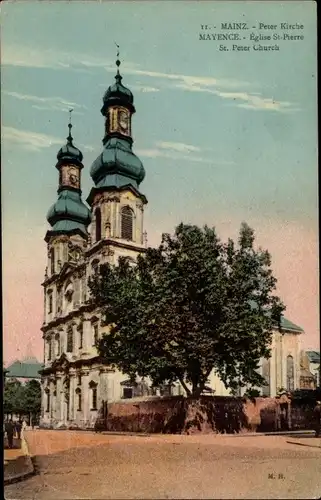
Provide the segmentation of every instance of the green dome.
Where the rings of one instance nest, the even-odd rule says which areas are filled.
[[[118,72],[115,78],[116,82],[108,88],[103,97],[103,106],[101,109],[101,113],[105,116],[107,110],[109,106],[116,105],[126,106],[133,114],[135,112],[135,108],[133,104],[134,100],[132,92],[121,83],[122,77]]]
[[[72,231],[75,229],[80,229],[83,233],[87,234],[87,227],[91,221],[91,212],[82,201],[79,192],[64,189],[59,194],[58,200],[55,202],[49,210],[47,215],[47,219],[51,226],[53,231],[65,232]]]
[[[83,159],[83,155],[81,151],[76,147],[73,144],[73,138],[71,135],[71,131],[72,125],[70,124],[68,125],[69,129],[69,134],[67,138],[67,142],[58,152],[57,156],[58,162],[57,166],[58,166],[65,161],[70,161],[79,165],[80,165]]]
[[[121,83],[122,77],[119,73],[115,76],[116,82],[108,88],[104,95],[103,100],[104,103],[108,102],[109,105],[111,100],[122,100],[123,103],[127,103],[132,104],[134,100],[132,92]]]
[[[139,158],[134,154],[131,148],[131,144],[126,140],[115,137],[111,137],[106,143],[103,151],[93,163],[90,170],[90,174],[97,187],[121,187],[130,184],[137,188],[145,177],[145,170],[143,165]]]
[[[57,159],[60,160],[66,159],[67,160],[77,160],[82,163],[83,157],[83,156],[80,150],[73,145],[67,143],[67,144],[60,149],[57,155]]]

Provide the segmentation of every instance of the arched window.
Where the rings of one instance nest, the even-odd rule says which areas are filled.
[[[81,411],[82,409],[82,398],[81,389],[78,387],[75,392],[76,392],[78,405],[77,406],[77,411]]]
[[[79,349],[82,349],[83,347],[83,323],[81,323],[78,328],[79,336]]]
[[[96,242],[101,240],[101,212],[100,208],[96,208],[95,213],[95,220],[96,238]]]
[[[64,294],[66,299],[68,303],[71,303],[74,292],[74,290],[73,283],[70,281],[69,280],[65,286],[65,289]]]
[[[47,387],[45,391],[46,395],[46,412],[49,412],[50,410],[50,391]]]
[[[67,352],[71,353],[72,351],[73,353],[73,331],[72,327],[70,327],[67,332]]]
[[[121,213],[121,238],[124,239],[129,240],[133,240],[133,219],[134,215],[133,212],[129,206],[127,206],[122,208]]]
[[[47,343],[48,345],[48,360],[49,362],[52,358],[52,343],[51,339],[48,339]]]
[[[287,358],[287,390],[289,391],[293,391],[294,389],[294,362],[293,357],[292,355],[288,355]]]
[[[50,264],[51,274],[52,276],[55,272],[55,251],[53,247],[52,247],[50,251]]]
[[[89,387],[91,391],[91,410],[97,410],[97,386],[98,384],[93,381],[92,380],[89,384]]]
[[[270,396],[270,359],[266,359],[264,358],[262,362],[262,376],[265,380],[265,383],[263,387],[262,388],[262,395],[265,396]]]

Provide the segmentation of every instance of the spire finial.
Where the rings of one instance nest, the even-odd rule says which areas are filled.
[[[72,126],[71,119],[71,114],[73,110],[74,109],[69,109],[69,122],[68,126],[69,130],[69,134],[67,138],[68,143],[71,144],[72,144],[73,136],[72,138],[71,131]]]
[[[118,84],[119,83],[120,83],[122,78],[119,72],[119,67],[121,63],[121,60],[120,62],[119,58],[120,53],[119,52],[120,47],[115,41],[115,44],[117,48],[117,61],[116,59],[117,73],[115,77]]]

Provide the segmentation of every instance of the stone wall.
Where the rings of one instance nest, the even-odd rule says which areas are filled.
[[[166,433],[233,433],[260,432],[271,432],[288,428],[299,429],[312,429],[312,417],[311,408],[296,406],[292,407],[289,416],[284,412],[285,416],[281,424],[280,415],[281,407],[279,398],[257,398],[253,400],[223,396],[204,396],[197,400],[180,396],[173,397],[155,397],[131,399],[121,402],[108,404],[108,419],[99,418],[96,423],[96,429],[119,432]],[[281,401],[283,410],[290,407],[286,403]]]

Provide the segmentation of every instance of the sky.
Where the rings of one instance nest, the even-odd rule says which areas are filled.
[[[319,349],[319,296],[317,166],[316,46],[316,6],[314,2],[187,2],[186,1],[76,2],[1,2],[2,165],[3,309],[4,363],[31,353],[42,360],[43,282],[47,253],[44,237],[49,226],[46,220],[47,211],[57,198],[58,173],[55,168],[57,152],[66,140],[70,107],[74,110],[72,115],[74,144],[83,151],[85,168],[82,172],[83,200],[87,198],[93,182],[89,174],[91,164],[102,150],[104,120],[100,112],[104,91],[114,82],[116,51],[115,41],[119,44],[123,83],[133,91],[136,110],[133,120],[134,151],[144,163],[146,176],[140,188],[149,201],[145,214],[145,227],[150,245],[159,245],[162,232],[172,232],[179,222],[214,226],[222,240],[236,238],[242,221],[246,221],[255,231],[257,245],[270,250],[274,274],[278,280],[277,291],[286,306],[285,316],[305,330],[301,340],[303,349]],[[246,35],[244,43],[252,48],[248,51],[232,50],[233,42],[200,40],[201,26],[208,23],[212,34],[222,33],[221,22],[247,22],[250,31],[227,31]],[[252,33],[303,35],[303,40],[280,40],[278,51],[255,51],[248,35]],[[281,22],[304,24],[303,30],[283,31],[279,26]],[[257,29],[260,23],[278,26],[277,31]],[[218,50],[223,43],[229,50]]]

